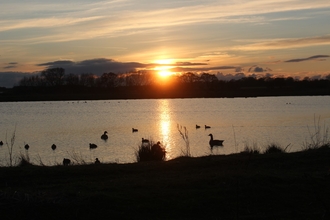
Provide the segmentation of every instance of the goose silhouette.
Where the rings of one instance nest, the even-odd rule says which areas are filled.
[[[57,146],[54,144],[51,146],[52,150],[55,150]]]
[[[142,138],[142,143],[149,143],[149,140],[147,139]]]
[[[105,132],[101,135],[101,139],[106,140],[108,139],[107,132],[108,131],[103,131]]]
[[[207,135],[211,137],[210,138],[209,144],[212,149],[214,146],[223,146],[223,144],[224,140],[215,140],[213,139],[213,135],[211,134]]]
[[[208,129],[212,127],[209,126],[205,125],[205,129]]]
[[[27,150],[29,149],[29,145],[27,144],[23,147]]]
[[[200,127],[200,126],[196,124],[196,129],[199,129]]]
[[[3,144],[2,140],[1,142],[0,140],[0,146],[4,145]]]
[[[132,128],[132,132],[135,133],[133,132],[138,132],[138,129]]]

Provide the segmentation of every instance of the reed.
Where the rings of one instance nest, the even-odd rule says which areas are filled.
[[[162,144],[159,142],[155,143],[152,141],[151,141],[147,143],[141,143],[135,153],[136,158],[137,162],[154,161],[164,161],[166,158],[166,154],[165,147],[162,147]]]
[[[324,146],[330,145],[329,131],[329,127],[324,123],[322,127],[320,121],[320,115],[317,119],[315,115],[314,116],[314,123],[313,128],[310,128],[308,125],[307,127],[309,134],[309,139],[304,141],[303,146],[303,150],[316,149],[317,149]]]
[[[188,129],[184,126],[183,128],[181,125],[177,124],[178,131],[180,135],[184,141],[185,143],[185,149],[183,149],[181,150],[182,154],[182,156],[189,157],[191,157],[190,146],[189,138],[188,133]]]

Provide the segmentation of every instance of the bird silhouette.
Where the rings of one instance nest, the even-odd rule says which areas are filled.
[[[212,149],[214,146],[223,146],[223,144],[224,140],[215,140],[213,139],[213,135],[211,134],[207,135],[211,137],[210,138],[209,144]]]
[[[4,145],[3,144],[2,140],[1,142],[0,140],[0,146]]]
[[[106,140],[108,139],[107,132],[108,131],[103,131],[105,132],[101,135],[101,139]]]
[[[52,150],[55,150],[57,146],[54,144],[51,146]]]
[[[132,132],[135,133],[133,132],[138,132],[138,129],[132,128]]]
[[[200,127],[200,126],[196,124],[196,129],[199,129]]]
[[[205,129],[208,129],[212,127],[209,126],[205,125]]]
[[[147,139],[142,138],[142,143],[149,143],[149,140]]]
[[[27,144],[23,147],[27,150],[29,149],[29,145]]]
[[[94,149],[97,148],[97,145],[92,143],[89,144],[90,149]]]

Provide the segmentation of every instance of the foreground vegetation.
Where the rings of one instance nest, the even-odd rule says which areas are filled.
[[[324,218],[330,207],[330,178],[329,174],[330,164],[330,152],[329,145],[325,145],[319,148],[292,153],[271,153],[258,154],[246,152],[229,155],[208,156],[195,158],[189,157],[182,157],[167,161],[156,162],[152,161],[128,164],[99,164],[72,166],[56,166],[50,167],[29,165],[18,167],[0,167],[0,201],[1,219],[95,219],[99,218],[110,219],[320,219]]]

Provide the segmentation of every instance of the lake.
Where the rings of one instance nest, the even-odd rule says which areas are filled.
[[[291,152],[302,150],[315,132],[315,126],[321,126],[323,135],[330,124],[330,96],[314,96],[294,97],[285,97],[231,98],[167,99],[121,100],[105,100],[30,102],[0,102],[0,140],[5,143],[0,148],[0,166],[8,166],[9,156],[6,141],[10,145],[11,136],[15,133],[15,141],[13,147],[15,158],[21,154],[28,154],[32,163],[50,165],[61,163],[64,157],[78,161],[93,162],[97,157],[101,162],[112,163],[129,163],[136,162],[135,153],[143,137],[155,142],[159,141],[166,147],[167,155],[167,160],[182,156],[187,146],[178,131],[178,125],[187,128],[191,156],[195,157],[216,154],[228,154],[240,152],[247,146],[256,147],[262,151],[270,144],[274,143],[281,146]],[[208,142],[210,132],[217,139],[225,140],[223,146],[210,148]],[[104,131],[108,132],[109,139],[105,142],[100,138]],[[90,150],[89,143],[97,144],[98,148]],[[23,148],[26,143],[30,146],[28,152]],[[52,143],[57,146],[56,150],[51,149]],[[132,128],[136,128],[139,132],[132,132]],[[205,130],[204,125],[212,127]],[[202,127],[196,130],[196,124]]]

